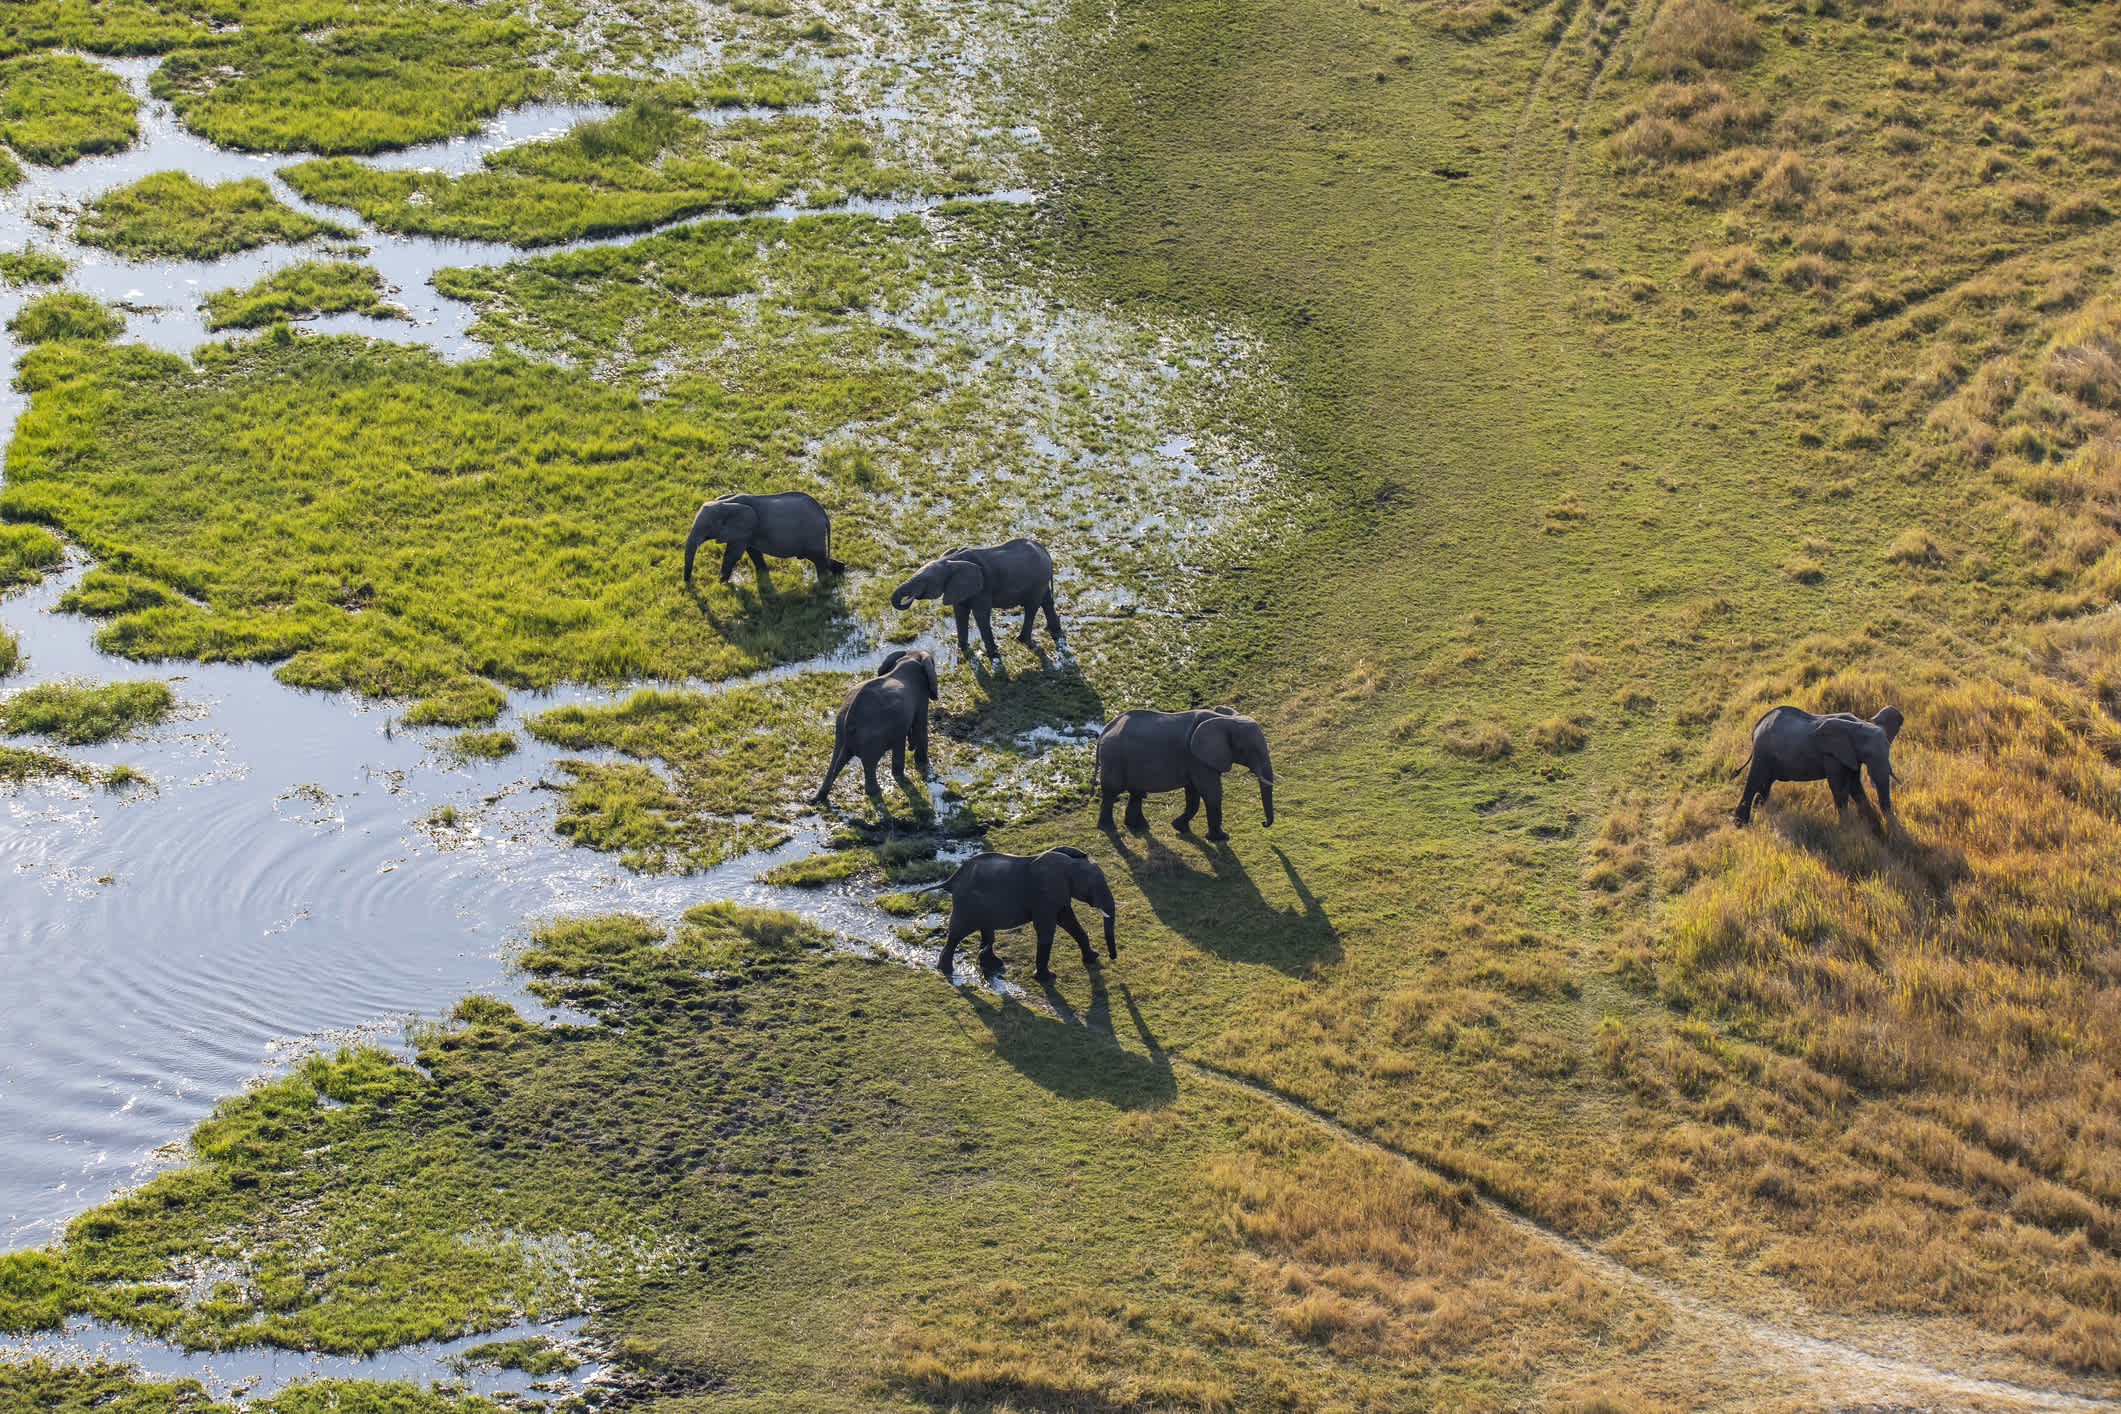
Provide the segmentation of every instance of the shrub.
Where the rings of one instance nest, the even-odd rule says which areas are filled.
[[[61,291],[44,295],[23,306],[8,323],[8,328],[24,344],[34,344],[65,340],[106,341],[123,332],[124,323],[117,313],[102,303],[77,292]]]
[[[1697,70],[1735,69],[1750,63],[1760,53],[1761,41],[1758,28],[1751,19],[1718,0],[1676,0],[1660,11],[1645,37],[1637,69],[1648,76],[1683,76]]]

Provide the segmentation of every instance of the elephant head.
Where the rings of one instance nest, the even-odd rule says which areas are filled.
[[[1847,715],[1821,717],[1815,725],[1816,738],[1823,754],[1850,771],[1867,771],[1878,794],[1880,810],[1892,813],[1890,788],[1895,776],[1890,759],[1890,749],[1905,718],[1896,707],[1886,706],[1867,721]]]
[[[959,552],[954,551],[928,563],[893,591],[890,600],[894,609],[903,611],[919,600],[940,598],[946,606],[954,607],[977,596],[984,587],[984,573],[977,563],[954,558]]]
[[[725,496],[705,503],[698,510],[685,544],[684,557],[684,581],[688,585],[692,582],[696,552],[701,543],[710,539],[727,544],[748,541],[757,530],[759,515],[753,507],[732,496]]]
[[[1074,847],[1060,846],[1048,851],[1048,856],[1064,867],[1067,891],[1070,898],[1088,903],[1103,915],[1105,942],[1108,958],[1116,959],[1116,903],[1101,867],[1083,851]]]
[[[877,673],[878,678],[891,676],[902,664],[918,664],[924,677],[927,696],[932,701],[939,701],[939,676],[932,654],[925,650],[894,650],[882,660]]]
[[[1258,779],[1265,823],[1271,827],[1274,818],[1273,799],[1274,774],[1263,730],[1254,719],[1236,714],[1234,709],[1220,707],[1196,726],[1189,739],[1189,747],[1194,757],[1210,769],[1222,774],[1238,763],[1253,772]]]

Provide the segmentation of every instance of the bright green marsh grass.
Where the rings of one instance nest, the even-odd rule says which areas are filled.
[[[39,526],[0,524],[0,588],[35,582],[47,571],[60,564],[64,557],[64,546]]]
[[[36,344],[59,340],[109,340],[124,330],[122,317],[108,306],[86,295],[71,291],[56,291],[38,297],[23,306],[8,322],[8,329],[24,344]]]
[[[0,629],[0,678],[3,678],[17,670],[22,661],[19,640],[12,632]]]
[[[304,261],[273,272],[243,290],[214,291],[205,298],[208,329],[259,328],[280,321],[349,312],[380,318],[402,317],[402,311],[384,301],[382,276],[370,265],[346,261]]]
[[[62,280],[69,265],[67,258],[54,251],[31,247],[16,251],[0,251],[0,280],[10,285],[53,284]]]
[[[0,700],[0,734],[48,736],[67,744],[80,745],[102,742],[163,720],[173,708],[176,696],[165,682],[138,680],[97,685],[70,681],[41,683]]]
[[[494,761],[502,759],[518,750],[518,742],[512,733],[498,730],[458,732],[446,741],[445,748],[451,755],[461,760],[477,760]]]
[[[123,150],[137,138],[136,102],[121,78],[72,54],[50,54],[16,58],[0,64],[0,138],[20,157],[44,166],[62,166],[87,155]]]
[[[878,165],[868,130],[806,117],[743,119],[713,125],[651,100],[638,100],[612,118],[583,125],[561,137],[487,154],[484,170],[461,176],[374,168],[347,159],[311,162],[286,169],[282,176],[311,201],[354,209],[376,226],[391,231],[543,245],[645,229],[708,211],[746,212],[790,199],[818,205],[852,195],[880,196],[926,189],[915,174]]]
[[[206,260],[262,245],[299,243],[320,236],[347,237],[353,233],[345,227],[311,218],[280,203],[262,178],[243,178],[208,186],[182,172],[155,173],[90,200],[76,226],[77,239],[134,259],[157,257]]]
[[[88,781],[93,773],[88,768],[63,756],[47,751],[0,744],[0,781],[18,785],[37,778],[66,778]]]

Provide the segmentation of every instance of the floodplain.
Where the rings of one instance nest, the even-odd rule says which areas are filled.
[[[2113,1169],[2121,795],[2121,460],[2111,178],[2121,155],[2121,27],[2107,7],[1952,0],[1826,4],[1162,0],[1122,9],[788,3],[567,10],[255,4],[233,34],[145,1],[19,7],[9,46],[162,55],[143,81],[187,127],[225,147],[293,154],[264,175],[272,266],[231,264],[186,317],[262,330],[172,349],[141,314],[71,286],[11,303],[20,396],[0,496],[0,580],[16,581],[0,663],[9,830],[47,829],[67,809],[154,833],[210,797],[166,768],[192,700],[244,696],[253,732],[329,712],[379,799],[276,781],[309,867],[360,859],[360,888],[312,877],[302,904],[336,914],[437,881],[518,795],[521,878],[595,859],[597,880],[473,925],[486,884],[450,885],[461,913],[389,940],[393,960],[448,954],[395,1048],[374,1029],[296,1044],[263,1078],[160,1110],[167,1161],[70,1202],[49,1239],[0,1256],[0,1403],[25,1407],[490,1410],[497,1401],[706,1409],[2091,1408],[2121,1392],[2121,1192]],[[1271,830],[1235,792],[1229,840],[1094,831],[1087,737],[1125,707],[1225,703],[1261,719],[1284,777]],[[1120,957],[1033,987],[1020,937],[1001,979],[935,977],[927,882],[970,849],[1089,848],[1119,894]],[[1751,724],[1773,703],[1907,713],[1892,833],[1836,818],[1820,786],[1783,786],[1746,831],[1729,821]],[[1016,533],[1053,546],[1067,645],[957,655],[946,615],[889,610],[893,583],[938,550]],[[810,808],[837,699],[888,647],[938,651],[937,778]],[[714,491],[788,487],[831,505],[845,580],[678,578],[689,509]],[[96,191],[20,279],[106,244],[202,259],[251,237],[196,196],[213,172]],[[261,1347],[355,1359],[419,1348],[431,1369],[215,1384],[178,1353]],[[458,135],[529,100],[610,106],[430,174],[364,154]],[[460,234],[489,243],[411,291],[352,246]],[[82,918],[66,865],[15,950]],[[341,824],[419,837],[380,864]],[[339,926],[325,976],[360,969],[359,927]],[[231,729],[207,750],[293,766]],[[79,1341],[130,1331],[131,1373]],[[47,98],[87,134],[110,126],[102,107]]]

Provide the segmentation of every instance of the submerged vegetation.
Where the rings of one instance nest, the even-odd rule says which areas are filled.
[[[272,272],[244,290],[213,291],[204,301],[208,329],[261,328],[279,321],[350,312],[378,318],[402,317],[402,310],[384,301],[382,276],[368,264],[334,261],[304,261]]]
[[[72,54],[25,56],[0,63],[0,138],[16,155],[42,166],[69,164],[83,156],[122,150],[137,138],[136,101],[121,78]]]
[[[41,682],[0,700],[0,732],[9,735],[43,735],[73,745],[99,743],[165,719],[174,706],[175,695],[166,683],[147,679],[98,685],[71,681]]]
[[[242,178],[209,186],[180,171],[153,173],[129,185],[103,193],[87,203],[74,233],[82,243],[107,248],[129,259],[172,258],[207,260],[262,245],[303,242],[319,236],[349,237],[347,228],[309,217],[279,202],[261,178]]]

